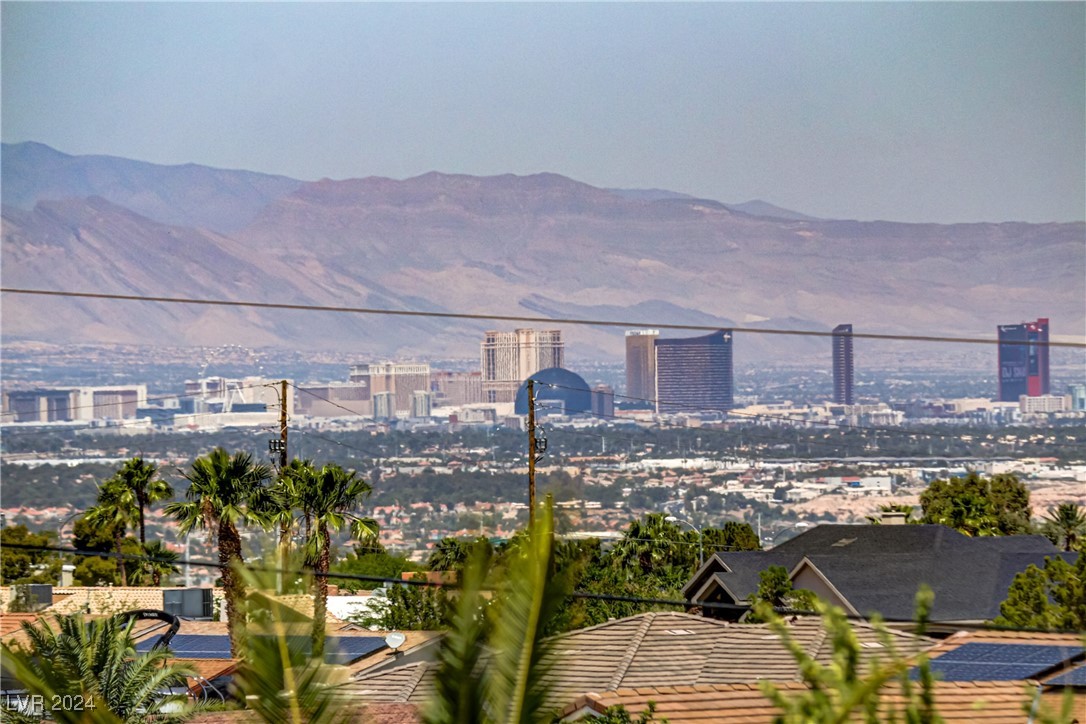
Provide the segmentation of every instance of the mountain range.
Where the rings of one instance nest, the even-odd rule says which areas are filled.
[[[551,173],[482,177],[431,172],[405,181],[376,177],[308,182],[247,171],[196,166],[163,166],[107,156],[69,156],[39,143],[2,145],[2,274],[4,286],[79,291],[409,310],[621,320],[635,322],[826,330],[848,321],[860,332],[992,336],[996,324],[1050,316],[1054,334],[1082,339],[1086,318],[1086,225],[1082,223],[917,224],[818,219],[761,201],[733,205],[658,189],[603,189]],[[482,330],[513,328],[513,323],[246,309],[4,295],[3,338],[39,341],[306,347],[353,350],[375,356],[475,356]],[[736,341],[736,362],[826,353],[825,339],[742,334]],[[615,357],[622,353],[622,328],[566,327],[569,357]]]

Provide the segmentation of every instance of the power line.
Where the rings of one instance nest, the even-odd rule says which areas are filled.
[[[686,325],[647,321],[583,319],[455,312],[441,312],[410,310],[393,310],[374,308],[188,298],[16,288],[0,288],[0,293],[34,295],[56,297],[248,308],[412,317],[425,318],[515,322],[535,324],[557,324],[632,328],[636,327],[708,332],[715,332],[725,328],[718,325]],[[1075,342],[1000,340],[987,338],[953,337],[938,335],[906,335],[852,332],[851,338],[882,340],[947,343],[1025,345],[1077,348],[1086,349],[1086,343]],[[726,328],[733,332],[756,334],[838,338],[832,331],[820,331],[789,329],[771,329],[733,326]]]

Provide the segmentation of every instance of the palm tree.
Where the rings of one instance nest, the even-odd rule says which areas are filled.
[[[683,532],[679,527],[667,521],[664,513],[649,513],[645,518],[632,521],[623,538],[616,545],[611,558],[616,566],[626,569],[628,576],[633,576],[638,572],[647,574],[656,569],[670,568],[677,561],[682,560],[686,547]]]
[[[171,498],[174,492],[172,488],[166,481],[156,477],[158,470],[157,466],[137,456],[126,461],[122,467],[114,476],[115,480],[133,493],[138,511],[138,517],[139,537],[141,545],[146,545],[146,535],[145,514],[146,510],[151,504]]]
[[[372,492],[372,488],[354,471],[348,471],[337,465],[332,464],[323,466],[308,482],[302,496],[304,514],[316,529],[316,535],[306,539],[307,560],[314,567],[316,592],[314,607],[313,642],[313,657],[323,657],[325,618],[328,585],[327,580],[331,562],[331,542],[330,531],[340,531],[346,524],[350,529],[352,537],[361,540],[376,537],[378,528],[374,520],[354,513]]]
[[[127,572],[122,549],[123,542],[127,528],[134,523],[138,516],[134,494],[115,478],[110,478],[99,486],[96,505],[87,510],[85,517],[87,523],[93,526],[111,530],[113,533],[117,564],[121,579],[121,586],[127,586]]]
[[[462,570],[469,556],[470,551],[473,545],[471,541],[461,540],[450,537],[444,537],[436,544],[428,559],[427,564],[431,571],[458,571]]]
[[[22,631],[27,643],[2,644],[5,667],[10,669],[29,695],[43,697],[45,701],[73,702],[75,706],[59,707],[50,711],[51,718],[61,722],[120,722],[169,721],[185,715],[176,708],[186,703],[185,695],[162,696],[159,692],[174,686],[185,687],[185,676],[194,674],[189,668],[168,662],[169,653],[161,650],[138,654],[134,649],[130,623],[114,618],[86,621],[78,615],[56,616],[56,629],[42,617],[36,623],[22,622]],[[17,721],[24,718],[15,712],[5,711],[2,718]]]
[[[1086,533],[1086,514],[1080,506],[1072,503],[1066,503],[1049,509],[1048,515],[1044,516],[1044,532],[1055,545],[1063,544],[1063,549],[1068,552],[1074,551],[1078,542]]]
[[[250,454],[239,452],[231,456],[221,447],[194,461],[189,472],[183,474],[190,484],[185,501],[166,505],[165,512],[179,523],[179,531],[182,536],[197,528],[207,531],[209,539],[217,543],[225,597],[232,656],[237,657],[240,651],[240,639],[243,620],[239,604],[244,594],[244,585],[233,569],[242,563],[241,544],[238,526],[264,522],[258,502],[268,493],[264,483],[271,478],[271,469],[266,465],[254,463]]]
[[[280,470],[274,485],[268,490],[268,494],[260,498],[260,506],[268,524],[278,528],[279,570],[277,587],[281,593],[285,591],[283,573],[288,568],[291,542],[294,530],[296,510],[301,509],[305,523],[306,539],[310,536],[311,513],[305,509],[304,493],[311,485],[311,481],[316,474],[312,461],[294,458],[288,465]]]
[[[151,576],[152,586],[157,587],[161,586],[161,579],[163,575],[167,576],[181,573],[176,563],[180,558],[178,553],[168,548],[160,541],[154,541],[143,546],[144,552],[148,559],[144,568]]]

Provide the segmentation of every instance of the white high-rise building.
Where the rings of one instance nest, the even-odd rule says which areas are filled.
[[[552,367],[562,367],[564,362],[564,347],[560,330],[518,329],[512,332],[487,331],[481,344],[481,361],[483,396],[486,402],[513,402],[520,384],[535,372]]]

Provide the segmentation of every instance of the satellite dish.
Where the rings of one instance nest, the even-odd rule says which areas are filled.
[[[385,638],[385,643],[390,649],[395,650],[402,646],[406,640],[406,636],[402,633],[398,632],[390,632]]]

